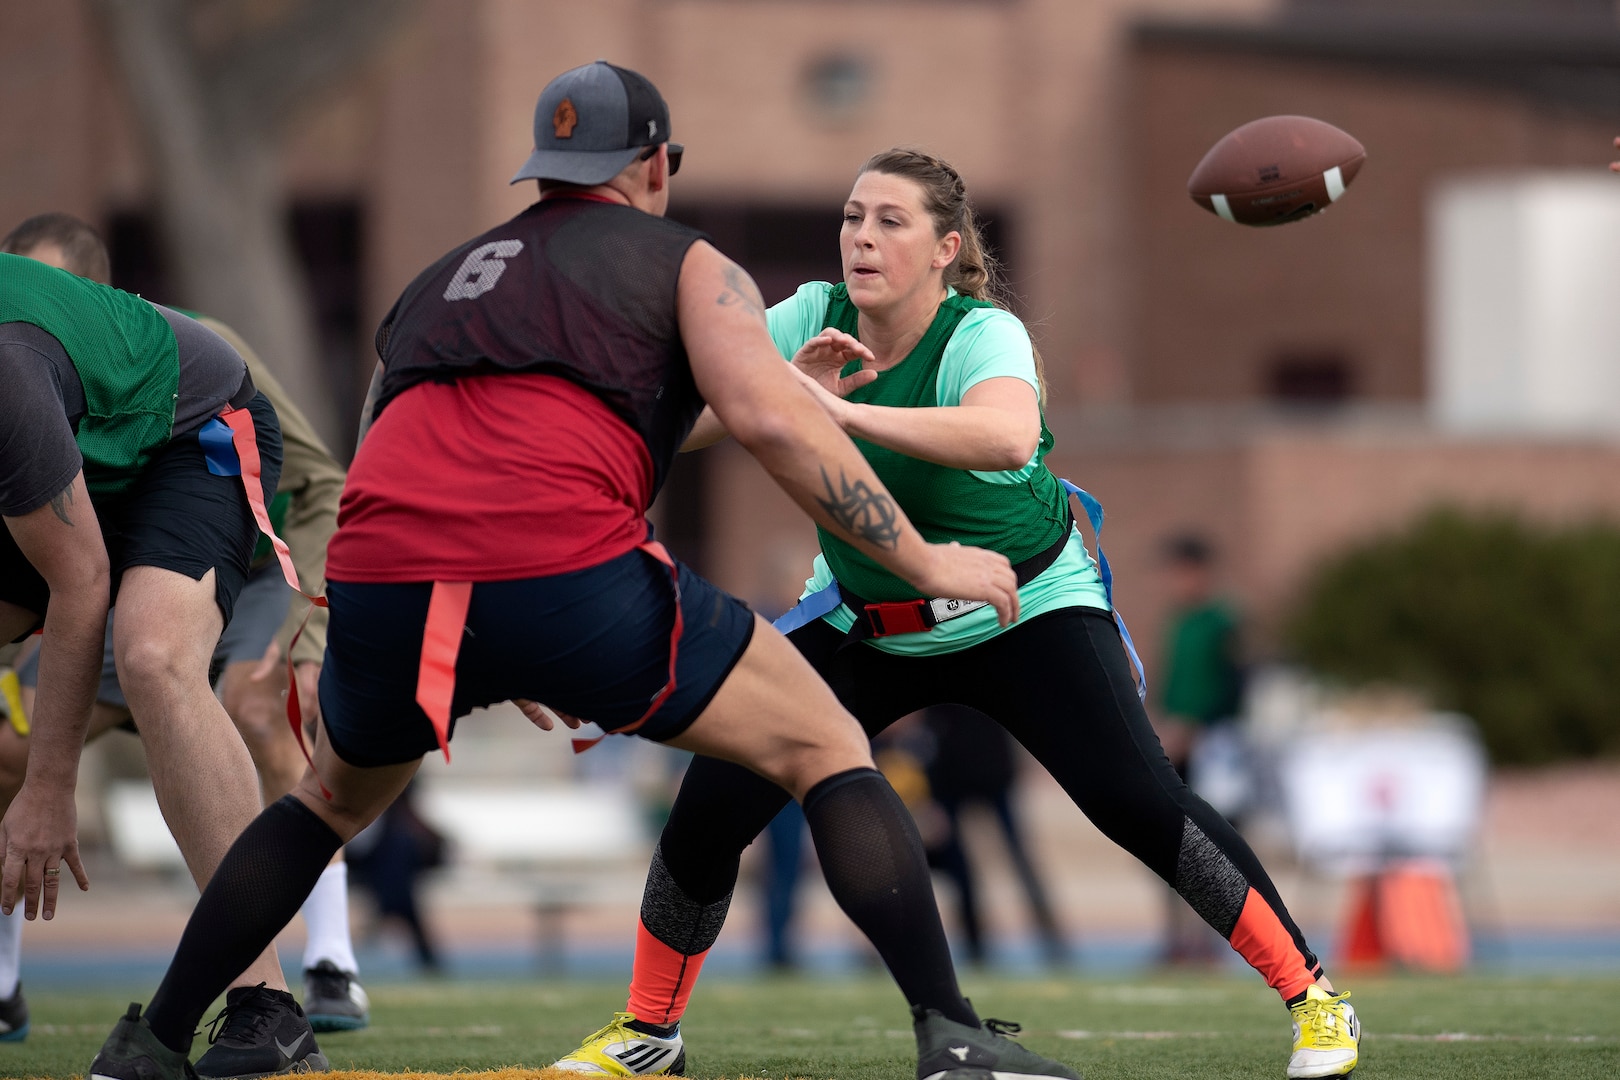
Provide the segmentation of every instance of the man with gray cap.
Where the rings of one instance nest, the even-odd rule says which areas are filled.
[[[745,764],[801,800],[832,894],[878,948],[914,1007],[950,1017],[967,1034],[942,1073],[966,1069],[1076,1079],[982,1025],[957,988],[920,841],[908,812],[874,767],[864,732],[786,639],[739,603],[674,560],[653,538],[644,514],[705,403],[812,518],[927,594],[988,601],[1006,623],[1017,618],[1016,579],[1005,557],[971,547],[929,544],[907,520],[865,460],[773,349],[754,282],[695,231],[663,218],[678,157],[662,96],[638,73],[600,61],[562,74],[543,90],[535,114],[535,150],[515,179],[540,181],[540,200],[513,219],[455,248],[411,283],[385,318],[376,340],[382,364],[368,431],[351,468],[327,565],[331,614],[314,765],[293,793],[267,808],[239,838],[198,903],[169,970],[144,1015],[132,1005],[89,1070],[110,1080],[183,1078],[192,1034],[212,998],[292,916],[330,855],[398,796],[427,752],[448,752],[454,720],[479,706],[512,698],[540,728],[583,722]]]

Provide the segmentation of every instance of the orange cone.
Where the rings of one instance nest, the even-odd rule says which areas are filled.
[[[1454,973],[1466,966],[1470,952],[1470,940],[1453,877],[1442,863],[1413,863],[1401,865],[1386,872],[1380,879],[1381,909],[1386,915],[1381,927],[1388,951],[1393,959],[1403,967],[1427,972]]]
[[[1339,951],[1339,964],[1361,970],[1378,969],[1389,963],[1379,929],[1379,896],[1377,887],[1378,875],[1367,875],[1350,881],[1351,897],[1347,906],[1344,931]]]
[[[1450,868],[1439,862],[1415,861],[1393,865],[1376,874],[1354,880],[1340,951],[1340,963],[1364,969],[1392,963],[1406,969],[1438,973],[1454,973],[1466,966],[1470,953],[1470,938]]]

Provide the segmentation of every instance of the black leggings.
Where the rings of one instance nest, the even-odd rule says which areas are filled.
[[[863,643],[842,648],[844,636],[818,619],[788,637],[873,737],[898,719],[923,707],[951,703],[973,707],[996,720],[1043,765],[1099,829],[1165,880],[1285,996],[1294,997],[1322,971],[1255,854],[1231,825],[1189,789],[1168,762],[1136,691],[1134,677],[1111,615],[1091,608],[1067,608],[1029,619],[977,646],[946,654],[913,658],[886,653]],[[676,886],[699,903],[713,903],[728,894],[736,881],[741,853],[789,799],[782,789],[740,766],[698,756],[687,771],[661,840],[661,855]]]

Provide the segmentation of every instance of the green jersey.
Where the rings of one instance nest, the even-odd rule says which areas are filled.
[[[1000,551],[1016,563],[1047,549],[1068,530],[1070,539],[1054,564],[1020,589],[1022,619],[1063,607],[1082,606],[1110,610],[1103,586],[1078,530],[1070,524],[1065,494],[1043,461],[1053,442],[1043,423],[1041,443],[1023,469],[994,472],[951,469],[856,440],[866,458],[924,537],[933,542],[955,540]],[[900,363],[850,395],[852,401],[907,407],[955,406],[973,385],[990,378],[1015,377],[1040,390],[1031,344],[1022,324],[1010,312],[952,293],[918,346]],[[857,314],[843,286],[813,281],[770,310],[768,320],[773,339],[785,359],[828,325],[858,336]],[[813,592],[837,579],[864,598],[875,601],[916,598],[918,592],[843,541],[822,532],[823,554],[817,557],[806,592]],[[1002,631],[993,608],[985,607],[920,633],[895,635],[872,640],[873,647],[900,654],[921,655],[954,651],[982,642]],[[853,626],[854,614],[844,605],[824,617],[840,631]]]
[[[1238,618],[1232,609],[1221,600],[1211,600],[1173,613],[1166,635],[1162,707],[1168,713],[1203,725],[1234,718],[1241,708],[1242,672],[1238,657]]]
[[[0,323],[23,322],[39,327],[59,340],[81,381],[87,410],[74,436],[84,460],[85,482],[92,494],[115,494],[130,485],[155,450],[169,441],[173,429],[180,374],[178,346],[171,326],[153,306],[138,297],[21,256],[0,253]]]

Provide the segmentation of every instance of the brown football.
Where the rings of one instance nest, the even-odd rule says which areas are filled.
[[[1333,125],[1309,117],[1284,115],[1262,118],[1240,126],[1219,140],[1197,165],[1188,181],[1188,192],[1195,202],[1226,220],[1245,225],[1264,226],[1283,224],[1314,215],[1341,197],[1367,157],[1363,146],[1353,137]]]

